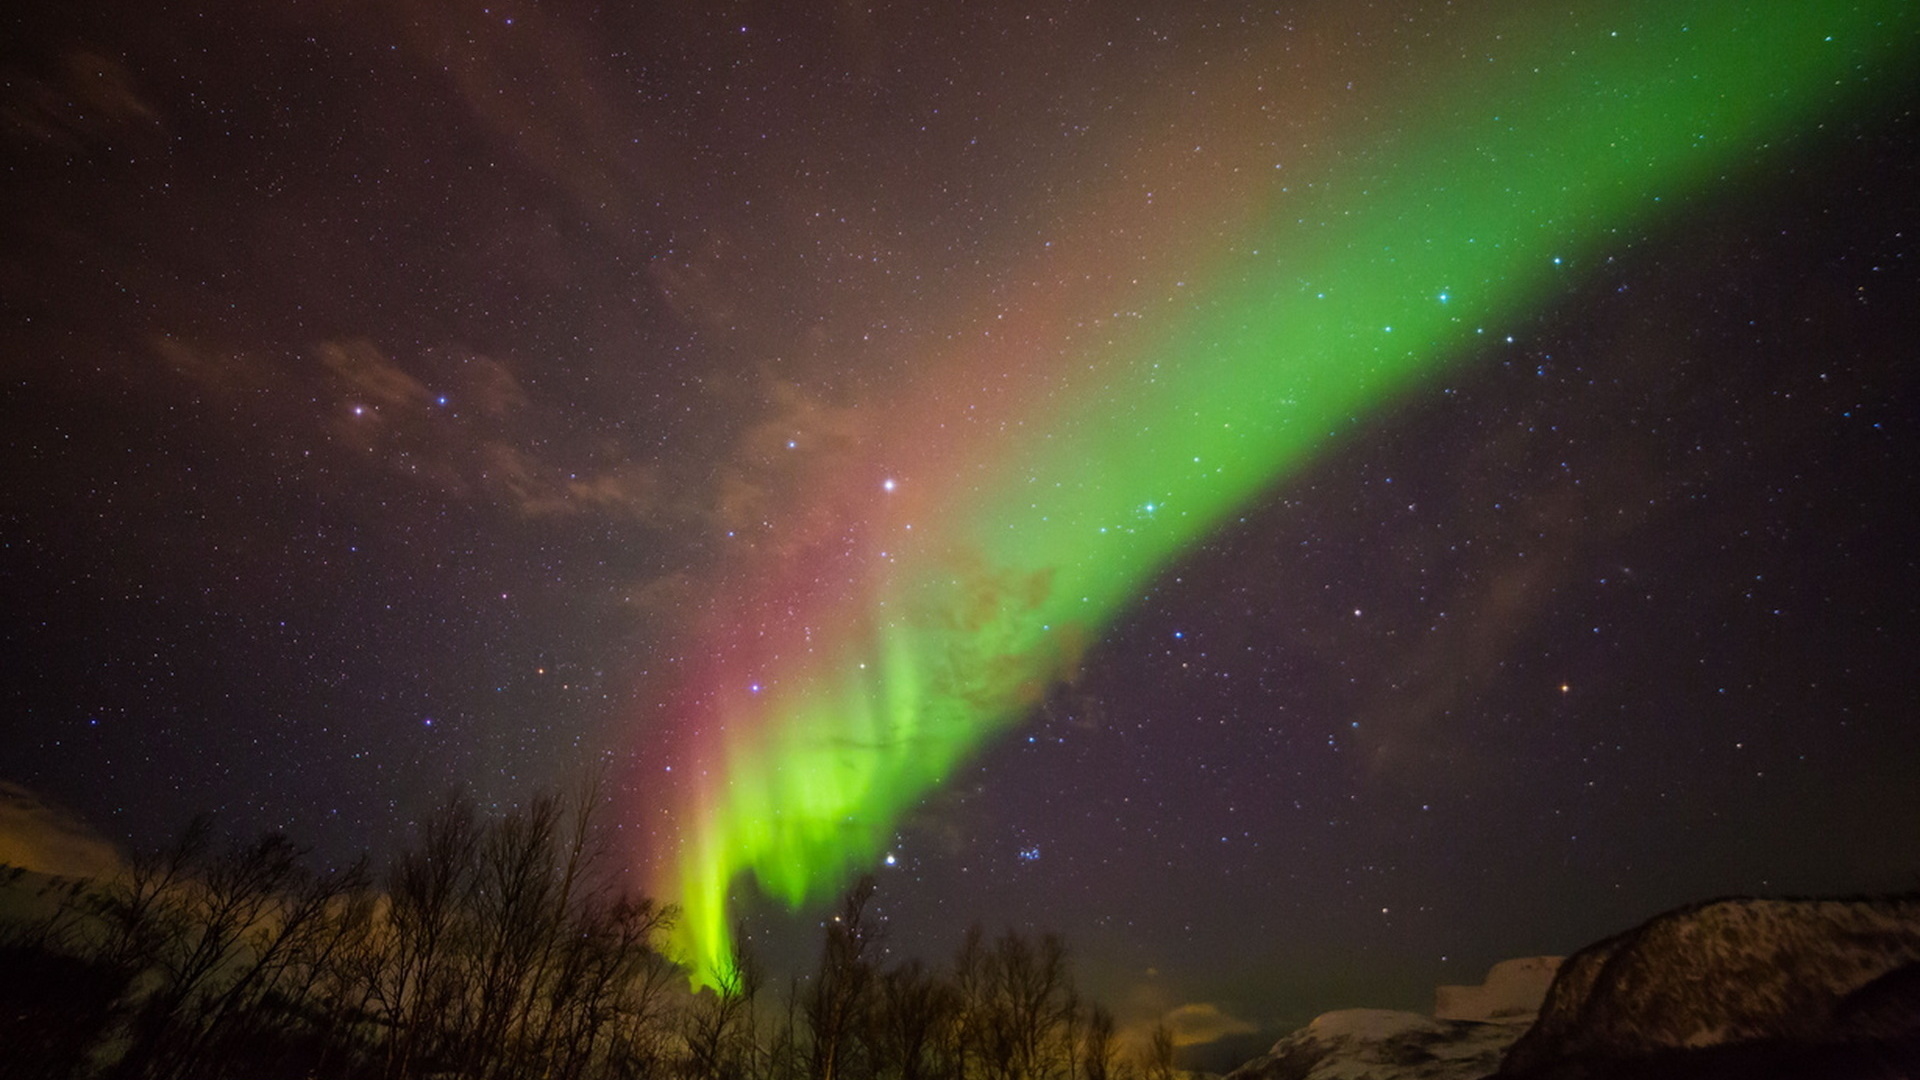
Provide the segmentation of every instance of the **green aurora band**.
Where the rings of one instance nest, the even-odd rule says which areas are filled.
[[[901,818],[994,736],[1020,721],[1053,681],[1071,677],[1081,652],[1171,560],[1284,479],[1359,414],[1379,408],[1474,345],[1483,327],[1565,291],[1586,260],[1677,213],[1729,176],[1750,177],[1781,151],[1769,147],[1847,106],[1873,107],[1886,92],[1875,80],[1915,53],[1915,4],[1819,2],[1610,4],[1542,25],[1524,13],[1501,27],[1514,54],[1496,65],[1450,56],[1354,145],[1288,167],[1254,198],[1252,235],[1236,235],[1182,265],[1183,283],[1148,317],[1098,343],[1058,325],[1040,327],[1046,371],[1015,347],[932,363],[938,381],[859,451],[863,464],[823,491],[785,549],[758,551],[733,578],[754,584],[718,604],[703,641],[712,660],[690,677],[676,716],[684,738],[667,809],[678,847],[660,860],[658,888],[681,905],[677,949],[701,983],[726,978],[735,952],[727,898],[743,874],[792,907],[821,900],[886,851]],[[966,411],[973,391],[995,419]]]

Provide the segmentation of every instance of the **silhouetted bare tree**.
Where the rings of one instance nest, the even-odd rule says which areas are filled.
[[[683,1015],[682,1028],[686,1051],[684,1074],[691,1080],[745,1080],[758,1074],[759,1055],[754,1010],[761,984],[761,973],[751,951],[740,945],[726,971],[718,973],[717,985],[701,992]],[[744,935],[736,932],[735,941],[744,941]]]
[[[271,933],[267,924],[280,897],[294,884],[301,852],[285,836],[270,833],[249,846],[236,845],[220,857],[201,864],[198,855],[205,847],[203,835],[190,837],[174,851],[187,857],[166,859],[170,874],[178,870],[171,883],[153,897],[152,911],[159,916],[147,925],[162,932],[138,947],[157,983],[142,999],[132,1017],[128,1047],[113,1074],[119,1077],[173,1077],[195,1067],[202,1044],[255,979],[245,954],[250,935]]]
[[[1144,1080],[1174,1080],[1175,1075],[1174,1060],[1175,1043],[1172,1031],[1163,1023],[1157,1023],[1153,1029],[1148,1043],[1144,1050],[1140,1068]]]
[[[870,1017],[874,1076],[883,1080],[947,1080],[951,1075],[952,1060],[947,1051],[957,1016],[957,997],[952,985],[933,975],[919,959],[910,959],[880,975]]]
[[[1072,984],[1064,943],[1055,935],[1043,935],[1036,943],[1010,929],[988,947],[978,926],[971,929],[956,956],[953,979],[958,1002],[956,1072],[967,1080],[1060,1080],[1071,1077],[1076,1067],[1080,1003]]]
[[[1086,1080],[1112,1080],[1115,1070],[1117,1051],[1114,1042],[1114,1018],[1105,1007],[1094,1005],[1088,1013],[1080,1050],[1080,1076]]]
[[[477,871],[480,830],[473,802],[456,792],[428,819],[420,848],[404,851],[387,874],[387,905],[384,931],[373,950],[362,957],[370,1007],[386,1032],[383,1075],[394,1078],[410,1076],[421,1053],[446,1054],[453,1019],[463,1007],[468,988],[458,961],[463,923]]]
[[[129,1080],[362,1080],[428,1077],[453,1080],[1116,1080],[1112,1017],[1080,1004],[1060,939],[969,931],[946,973],[914,960],[884,965],[870,879],[857,884],[825,924],[818,967],[764,1016],[760,968],[744,947],[718,988],[695,995],[657,945],[674,911],[623,891],[606,868],[595,819],[599,789],[589,783],[572,805],[548,794],[501,815],[483,818],[469,798],[453,794],[424,822],[417,842],[396,855],[377,890],[364,860],[325,874],[307,869],[304,850],[277,833],[215,851],[210,824],[198,819],[165,851],[134,860],[131,870],[113,881],[76,889],[53,916],[0,937],[0,983],[23,974],[62,979],[75,992],[0,1017],[0,1077]],[[1147,1080],[1171,1080],[1169,1036],[1157,1067]]]
[[[825,923],[824,943],[813,983],[804,996],[804,1013],[810,1042],[809,1075],[813,1080],[844,1080],[860,1048],[869,995],[874,976],[873,954],[877,945],[880,929],[867,916],[867,907],[876,887],[871,878],[863,878],[844,898],[840,910]]]

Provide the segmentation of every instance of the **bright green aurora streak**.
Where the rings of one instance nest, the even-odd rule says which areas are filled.
[[[730,971],[729,890],[744,871],[792,906],[819,899],[884,852],[900,817],[989,738],[1019,720],[1050,681],[1069,675],[1080,651],[1166,563],[1291,472],[1357,414],[1379,406],[1470,345],[1482,327],[1565,290],[1583,261],[1683,208],[1729,174],[1747,176],[1776,158],[1769,145],[1848,105],[1872,106],[1876,75],[1914,53],[1914,4],[1878,2],[1608,4],[1553,24],[1499,26],[1519,54],[1494,65],[1453,57],[1366,149],[1286,166],[1287,190],[1273,183],[1260,232],[1214,254],[1140,336],[1097,352],[1060,346],[1047,391],[1019,404],[1003,433],[927,446],[957,399],[944,391],[900,421],[901,435],[870,448],[872,461],[899,464],[901,494],[840,501],[858,552],[833,563],[824,587],[820,560],[770,558],[729,623],[709,633],[713,665],[689,687],[685,783],[672,810],[681,845],[659,886],[682,905],[681,956],[704,982]],[[940,379],[977,387],[998,373],[974,370]]]

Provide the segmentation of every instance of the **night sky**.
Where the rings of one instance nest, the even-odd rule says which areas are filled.
[[[969,922],[1063,932],[1085,988],[1135,1022],[1184,1004],[1188,1042],[1236,1032],[1255,1045],[1325,1009],[1426,1006],[1434,984],[1474,981],[1499,958],[1569,951],[1675,904],[1727,893],[1843,893],[1920,887],[1920,544],[1920,431],[1916,20],[1898,4],[1784,4],[1813,27],[1833,8],[1839,77],[1795,74],[1799,44],[1742,54],[1744,5],[1333,3],[564,4],[326,0],[288,5],[14,4],[0,19],[0,776],[129,846],[157,844],[202,810],[238,833],[284,828],[329,860],[390,851],[456,782],[498,806],[607,767],[636,881],[670,883],[716,804],[795,764],[782,734],[836,664],[891,648],[885,604],[939,578],[1021,634],[1072,630],[1072,647],[1005,645],[1015,675],[975,694],[930,780],[894,784],[808,891],[872,869],[895,951],[944,956]],[[1234,480],[1205,498],[1129,457],[1187,453],[1175,416],[1279,416],[1357,369],[1403,372],[1327,403],[1298,453],[1208,446]],[[1778,64],[1778,83],[1693,132],[1698,157],[1635,142],[1662,86]],[[1243,314],[1270,301],[1279,325],[1343,288],[1364,297],[1315,326],[1328,368],[1307,370]],[[980,542],[968,529],[1045,529],[1111,493],[1133,510],[1100,539]],[[733,895],[770,955],[804,955],[820,906],[786,917],[742,879]],[[1083,578],[1110,592],[1074,627],[1020,623]],[[1452,225],[1515,229],[1491,263],[1441,252]],[[1392,297],[1402,265],[1433,276],[1405,324]],[[1613,198],[1555,202],[1574,177],[1600,175]],[[1512,201],[1464,194],[1511,168]]]

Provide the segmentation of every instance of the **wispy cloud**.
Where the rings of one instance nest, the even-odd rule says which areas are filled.
[[[587,514],[646,519],[664,512],[665,496],[658,467],[631,456],[618,441],[571,429],[533,399],[505,361],[468,351],[444,351],[402,359],[364,337],[323,340],[311,346],[308,358],[273,358],[254,351],[196,343],[173,335],[155,334],[148,343],[162,364],[207,394],[252,398],[298,431],[319,432],[376,468],[409,478],[445,499],[485,501],[529,517]]]
[[[17,71],[0,72],[0,130],[9,137],[75,151],[107,141],[137,126],[156,131],[161,127],[158,112],[143,98],[133,74],[121,63],[99,51],[78,48],[63,55],[57,69],[38,75]]]
[[[1181,1047],[1207,1044],[1229,1036],[1254,1033],[1258,1029],[1254,1024],[1234,1016],[1215,1004],[1206,1002],[1196,1002],[1181,1005],[1169,1011],[1161,1020],[1172,1033],[1175,1045]]]
[[[47,804],[32,792],[16,784],[0,780],[0,862],[51,875],[71,877],[91,877],[111,874],[123,864],[119,852],[92,828],[69,813]]]

